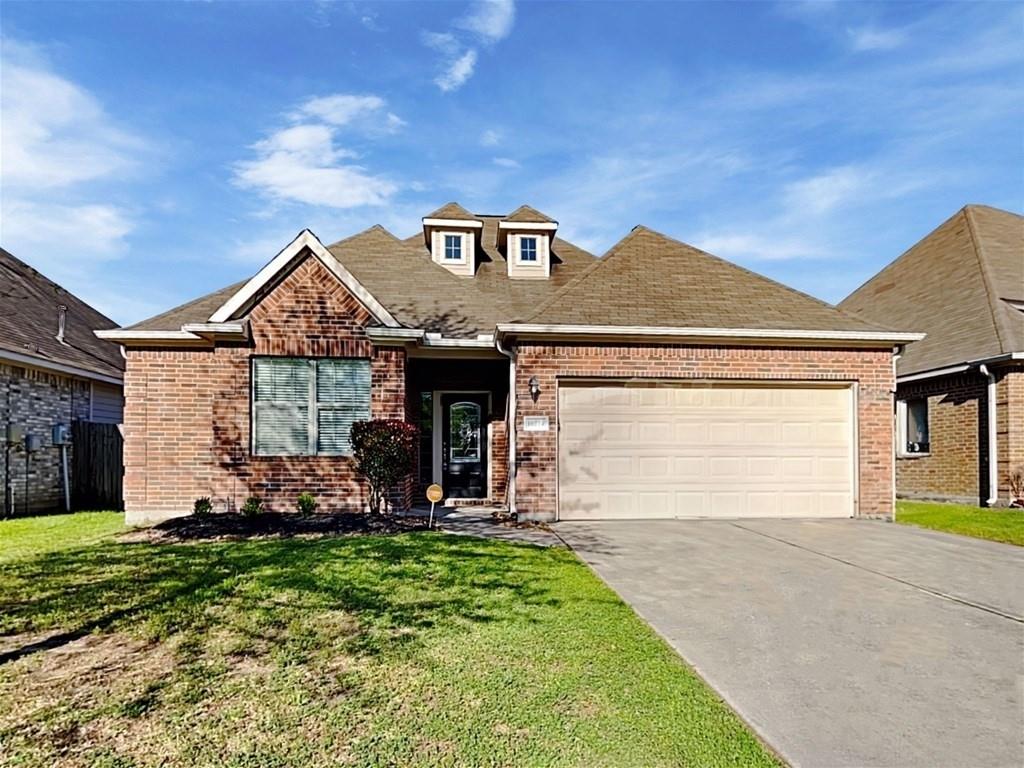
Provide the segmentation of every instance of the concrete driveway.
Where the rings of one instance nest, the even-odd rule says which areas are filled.
[[[672,521],[558,523],[555,530],[597,573],[647,620],[777,752],[795,766],[971,766],[1022,766],[1024,758],[1024,549],[919,529],[871,521]]]

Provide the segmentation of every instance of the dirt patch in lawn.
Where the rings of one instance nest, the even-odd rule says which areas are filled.
[[[218,541],[252,539],[303,537],[310,538],[357,535],[387,535],[427,529],[427,521],[417,517],[400,517],[346,513],[317,514],[306,516],[293,513],[264,513],[254,517],[231,513],[198,517],[193,515],[170,519],[150,528],[134,530],[119,536],[119,540],[129,542],[169,543],[189,541]]]

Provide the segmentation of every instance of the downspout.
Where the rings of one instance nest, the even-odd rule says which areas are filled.
[[[892,426],[893,444],[892,479],[891,483],[892,495],[892,521],[896,522],[897,506],[897,490],[896,486],[897,480],[897,458],[901,450],[899,445],[900,433],[898,423],[898,410],[896,396],[898,387],[897,383],[898,372],[897,367],[898,361],[902,356],[904,346],[894,346],[892,363],[893,371],[893,419]]]
[[[516,397],[516,353],[514,348],[507,349],[502,346],[499,334],[496,332],[494,336],[496,350],[510,360],[509,371],[508,420],[507,438],[508,446],[508,466],[507,495],[510,514],[515,515],[516,511]]]
[[[987,378],[987,398],[988,466],[989,498],[985,501],[988,507],[994,506],[998,500],[998,461],[997,428],[996,393],[997,384],[995,374],[990,371],[986,364],[980,364],[978,371]]]

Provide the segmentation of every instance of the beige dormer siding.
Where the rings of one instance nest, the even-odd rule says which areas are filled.
[[[433,262],[442,266],[455,275],[466,277],[472,277],[475,273],[476,262],[475,229],[461,229],[450,225],[443,228],[430,228],[430,249]],[[457,260],[447,259],[445,249],[445,236],[457,236],[461,238],[461,258]]]
[[[551,268],[550,247],[550,235],[545,232],[537,232],[533,231],[521,232],[509,231],[506,236],[506,259],[508,267],[508,277],[516,279],[546,279],[550,277]],[[521,260],[521,242],[522,238],[534,238],[536,242],[537,261],[533,262],[525,262]]]

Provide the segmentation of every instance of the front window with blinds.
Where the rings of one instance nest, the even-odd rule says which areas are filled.
[[[303,455],[351,455],[350,432],[353,422],[370,419],[370,362],[364,359],[263,357],[253,359],[253,450],[256,455],[272,456]]]

